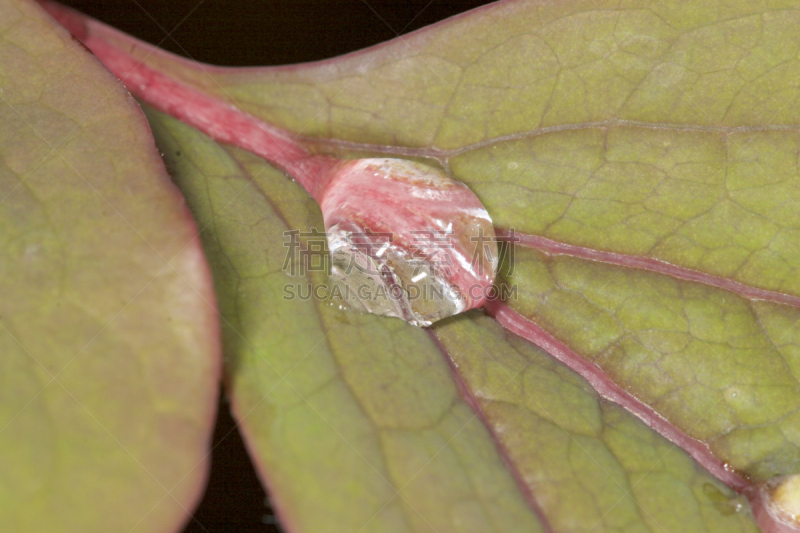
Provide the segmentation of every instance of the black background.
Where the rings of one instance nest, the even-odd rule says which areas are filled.
[[[233,66],[279,65],[326,59],[385,41],[489,2],[485,0],[446,1],[442,0],[329,0],[325,1],[291,0],[232,1],[228,0],[105,0],[67,0],[61,2],[141,39],[157,45],[169,51],[201,62]],[[213,438],[212,469],[205,496],[183,533],[274,533],[280,531],[247,454],[223,396],[220,401],[219,415]]]
[[[66,0],[61,2],[137,37],[172,52],[203,62],[233,66],[252,66],[289,64],[329,58],[379,43],[489,2],[485,0],[259,0],[255,1],[209,0]]]

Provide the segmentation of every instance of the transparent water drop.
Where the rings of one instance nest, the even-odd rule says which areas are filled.
[[[469,188],[434,168],[406,160],[379,158],[344,162],[335,172],[322,195],[321,203],[331,258],[331,281],[338,286],[347,307],[359,311],[400,318],[414,325],[427,326],[438,320],[482,305],[491,291],[497,265],[497,244],[491,219],[480,201]]]

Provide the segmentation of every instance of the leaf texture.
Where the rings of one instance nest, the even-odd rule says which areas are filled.
[[[754,492],[768,479],[798,473],[797,325],[799,246],[796,112],[800,6],[795,2],[601,2],[576,0],[564,3],[500,2],[374,48],[332,60],[296,67],[232,69],[204,66],[174,57],[82,18],[78,31],[252,117],[297,133],[312,150],[347,157],[382,154],[421,158],[439,165],[475,190],[501,230],[523,232],[512,262],[508,256],[502,276],[519,291],[503,305],[560,344],[561,359],[581,377],[476,312],[436,326],[430,337],[399,322],[347,314],[318,301],[283,300],[283,285],[296,282],[281,271],[284,229],[322,228],[317,209],[304,192],[254,156],[222,146],[154,112],[149,114],[164,152],[202,227],[226,318],[229,386],[253,453],[289,530],[303,531],[466,531],[484,519],[462,520],[451,497],[478,502],[484,517],[514,515],[548,531],[736,531],[756,528],[748,506],[721,479],[759,504]],[[453,457],[469,449],[485,458],[439,468],[437,449]],[[590,387],[600,375],[615,398],[629,398],[613,405]],[[495,518],[490,530],[526,530]],[[489,499],[475,487],[495,486],[503,498]],[[467,432],[440,425],[461,415]],[[458,474],[438,474],[418,486],[419,476],[450,469]],[[439,432],[440,448],[426,440],[432,426]],[[759,518],[764,531],[787,530]],[[516,511],[497,511],[500,499]],[[472,478],[472,493],[457,484]],[[481,479],[473,467],[497,477]]]
[[[35,4],[13,0],[0,1],[0,333],[0,521],[7,532],[42,532],[175,531],[189,518],[202,490],[208,466],[208,443],[215,413],[220,363],[217,321],[210,275],[187,208],[165,171],[140,110],[118,81]]]
[[[204,231],[202,237],[214,271],[223,320],[228,380],[234,411],[283,523],[291,531],[508,531],[521,527],[527,531],[542,531],[484,426],[460,397],[446,363],[424,330],[400,322],[349,313],[315,298],[286,300],[283,286],[299,286],[298,293],[314,280],[309,276],[292,276],[283,271],[285,232],[296,227],[323,228],[318,208],[305,192],[259,158],[241,150],[220,145],[170,117],[149,110],[148,115],[165,157]]]

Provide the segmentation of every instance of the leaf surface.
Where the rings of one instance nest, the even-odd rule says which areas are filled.
[[[229,384],[234,396],[234,409],[267,486],[274,490],[274,503],[291,531],[457,531],[469,526],[476,531],[505,531],[520,526],[531,531],[540,530],[485,428],[458,395],[447,366],[425,331],[398,321],[346,313],[314,298],[287,300],[284,285],[297,286],[297,293],[307,290],[312,276],[291,276],[283,271],[285,232],[296,227],[323,227],[319,210],[305,192],[259,158],[238,149],[221,146],[187,126],[164,115],[147,112],[161,148],[200,224],[207,227],[202,236],[213,267],[222,312]]]
[[[220,362],[215,307],[209,272],[185,204],[167,176],[140,110],[118,81],[35,4],[13,0],[0,1],[0,311],[0,521],[7,532],[41,532],[176,531],[189,517],[206,480],[208,444],[215,411]]]
[[[544,351],[505,331],[491,318],[472,313],[469,319],[450,319],[437,326],[435,330],[473,395],[479,407],[547,517],[553,531],[757,531],[747,514],[739,511],[747,506],[747,500],[710,476],[680,449],[652,432],[646,425],[619,406],[598,396],[588,383],[554,360]]]
[[[638,272],[561,256],[548,259],[538,252],[527,250],[518,252],[513,280],[523,293],[511,305],[559,338],[568,339],[569,346],[599,366],[612,381],[625,384],[626,389],[693,437],[704,442],[735,469],[758,481],[800,470],[797,432],[800,422],[795,331],[800,315],[797,308],[760,301],[751,301],[722,290],[654,274]]]
[[[80,31],[185,84],[264,121],[305,136],[308,147],[342,156],[388,153],[436,162],[475,190],[499,227],[526,233],[513,261],[507,258],[504,277],[519,290],[494,316],[511,330],[507,311],[518,314],[519,333],[544,347],[582,377],[475,313],[436,326],[431,337],[397,322],[343,313],[316,300],[286,302],[281,291],[292,279],[279,269],[286,252],[280,229],[322,228],[315,204],[256,157],[220,146],[153,112],[150,117],[197,219],[210,228],[206,246],[213,259],[226,318],[230,386],[253,453],[290,531],[393,530],[469,531],[452,507],[460,474],[440,475],[416,489],[414,465],[427,465],[425,429],[466,404],[483,423],[484,431],[447,433],[441,449],[494,447],[484,466],[505,461],[503,482],[518,481],[507,504],[527,499],[528,517],[550,531],[726,531],[755,528],[750,512],[720,480],[752,497],[762,480],[798,473],[797,282],[800,236],[797,231],[796,96],[799,6],[741,2],[619,3],[576,1],[554,5],[503,1],[369,50],[316,64],[268,69],[221,69],[180,60],[97,24],[83,22]],[[351,449],[362,463],[316,458],[333,448],[308,453],[306,445]],[[407,430],[401,455],[410,463],[397,463],[383,427]],[[380,523],[362,517],[365,508],[380,514],[396,503],[403,512]],[[349,397],[321,400],[320,391],[343,382]],[[175,159],[197,143],[212,158]],[[315,416],[289,424],[292,408]],[[293,464],[283,456],[286,446],[302,450]],[[474,493],[488,517],[497,505]],[[343,501],[362,501],[367,490],[372,502],[356,509]],[[380,473],[377,485],[360,477],[371,469]],[[371,455],[369,440],[381,443],[383,456]],[[272,399],[288,386],[292,403]],[[241,188],[219,188],[218,181],[241,181]],[[780,530],[771,521],[759,520],[765,531]]]
[[[292,531],[563,531],[621,531],[628,527],[655,528],[659,524],[689,524],[697,531],[756,531],[743,499],[692,462],[688,456],[620,408],[600,400],[586,382],[530,344],[503,331],[496,323],[478,313],[436,327],[436,341],[423,331],[402,322],[342,311],[331,302],[312,297],[288,299],[287,284],[296,296],[324,278],[292,276],[283,269],[287,228],[319,228],[323,224],[317,206],[305,192],[253,154],[218,144],[187,126],[154,110],[147,113],[165,158],[201,226],[220,298],[230,391],[234,392],[234,411],[285,527]],[[448,361],[459,367],[455,383]]]

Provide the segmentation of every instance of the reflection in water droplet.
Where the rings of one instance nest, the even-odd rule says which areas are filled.
[[[359,311],[400,318],[418,326],[428,326],[435,321],[483,305],[491,290],[498,261],[497,244],[491,219],[478,198],[465,186],[432,167],[404,160],[390,159],[365,159],[345,162],[338,168],[326,186],[321,203],[331,258],[331,281],[338,287],[347,307]]]

